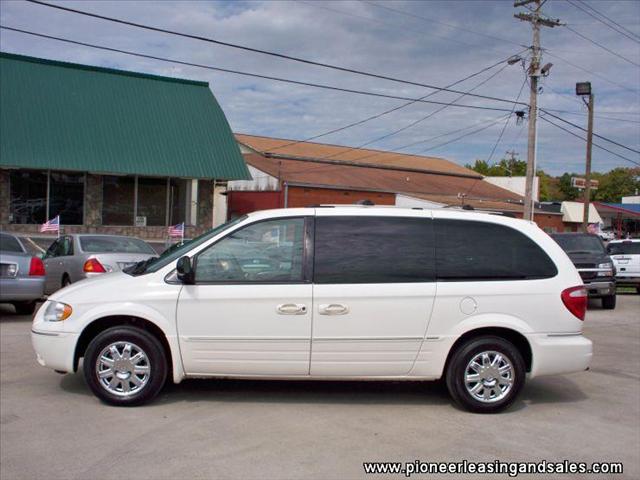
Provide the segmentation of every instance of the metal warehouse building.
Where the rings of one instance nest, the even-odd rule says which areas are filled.
[[[84,232],[134,235],[149,240],[165,239],[167,226],[186,222],[186,236],[191,237],[226,220],[226,183],[230,180],[250,179],[249,173],[226,119],[207,83],[47,60],[1,52],[0,57],[0,229],[26,233],[37,233],[40,223],[59,215],[64,233]]]

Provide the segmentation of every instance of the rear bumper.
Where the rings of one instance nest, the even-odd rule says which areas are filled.
[[[592,342],[581,334],[532,334],[527,335],[532,351],[532,362],[531,377],[546,375],[561,374],[583,371],[589,367],[593,353],[593,347]]]
[[[640,276],[627,276],[629,277],[621,276],[617,276],[616,278],[616,282],[617,286],[640,286]]]
[[[604,296],[615,295],[616,291],[616,281],[612,279],[605,279],[605,280],[586,282],[585,281],[584,285],[587,290],[589,297],[600,297]]]
[[[0,278],[0,302],[23,301],[28,301],[37,300],[43,297],[45,277],[37,276],[39,277],[27,277],[5,278]]]

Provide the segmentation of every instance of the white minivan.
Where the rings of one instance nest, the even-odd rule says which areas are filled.
[[[592,342],[581,335],[588,297],[573,263],[554,241],[533,223],[495,215],[460,211],[358,206],[323,206],[308,208],[261,211],[233,220],[157,258],[141,262],[129,269],[78,282],[53,294],[35,314],[31,338],[40,364],[61,372],[76,372],[82,357],[85,382],[100,399],[114,405],[139,405],[157,396],[169,376],[176,384],[188,377],[217,377],[328,380],[445,380],[453,399],[469,411],[497,412],[512,404],[527,377],[587,370],[592,356]]]

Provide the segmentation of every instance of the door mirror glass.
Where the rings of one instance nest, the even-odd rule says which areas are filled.
[[[194,280],[194,272],[192,266],[190,257],[186,256],[182,256],[178,261],[176,267],[177,276],[180,281],[186,284],[191,284]]]

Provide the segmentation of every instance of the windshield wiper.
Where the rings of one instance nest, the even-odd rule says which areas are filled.
[[[140,261],[133,265],[122,270],[124,272],[131,275],[138,275],[144,273],[151,262],[157,260],[158,257],[151,257],[145,260]]]

